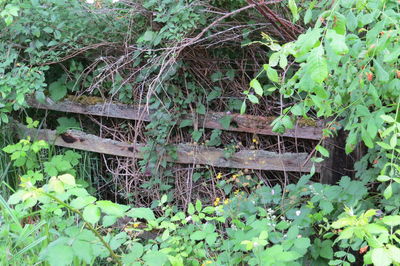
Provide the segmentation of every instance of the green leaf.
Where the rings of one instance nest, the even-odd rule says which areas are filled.
[[[250,82],[250,86],[254,89],[256,94],[260,96],[263,96],[263,89],[261,85],[258,80],[254,79]]]
[[[133,218],[140,218],[145,219],[148,221],[153,221],[156,219],[152,210],[148,208],[132,208],[126,215]]]
[[[219,122],[223,128],[227,130],[228,129],[229,129],[232,118],[232,116],[226,116],[222,117],[219,121]]]
[[[183,128],[186,127],[191,126],[193,125],[193,121],[190,119],[184,119],[186,120],[182,120],[179,126],[179,128]]]
[[[125,209],[124,207],[120,205],[107,200],[102,200],[104,201],[97,201],[96,205],[101,208],[102,212],[106,213],[108,215],[119,217],[121,217],[125,215]]]
[[[378,266],[387,266],[391,265],[392,261],[390,258],[390,255],[385,248],[376,248],[372,250],[371,258],[374,265]]]
[[[134,261],[141,257],[144,251],[143,245],[137,242],[133,242],[135,243],[131,244],[130,253],[123,255],[122,260],[122,262],[126,265],[128,265]]]
[[[67,88],[65,84],[64,85],[61,81],[58,81],[51,83],[49,87],[50,97],[53,101],[58,101],[65,97],[67,93]]]
[[[198,114],[205,115],[206,111],[206,109],[204,105],[200,103],[199,103],[197,107],[196,111]]]
[[[273,82],[279,83],[277,82],[279,82],[279,78],[278,73],[274,68],[270,67],[269,66],[266,70],[268,78]]]
[[[92,224],[93,224],[97,223],[100,219],[101,213],[99,207],[93,204],[90,204],[86,206],[83,211],[83,217],[85,220],[86,221]]]
[[[159,251],[150,251],[144,255],[142,259],[143,259],[147,266],[158,266],[165,265],[165,264],[168,260],[168,256],[163,253]]]
[[[317,145],[315,149],[319,152],[320,152],[322,156],[327,157],[329,157],[329,151],[327,149],[320,145]]]
[[[193,215],[195,211],[194,205],[191,203],[189,203],[188,208],[188,213],[189,215]]]
[[[76,185],[75,180],[75,178],[70,174],[65,174],[58,176],[58,179],[62,182],[67,185],[74,186]]]
[[[321,36],[321,29],[319,28],[314,28],[313,30],[309,29],[305,34],[301,34],[295,44],[296,45],[296,49],[298,49],[298,53],[297,53],[296,57],[299,57],[305,54],[310,51],[310,49],[314,47],[319,40]]]
[[[387,199],[391,198],[393,193],[392,189],[392,185],[390,184],[389,184],[384,191],[383,194],[385,198],[386,199]]]
[[[395,215],[391,216],[386,216],[382,218],[382,222],[388,225],[393,227],[399,225],[400,225],[400,216],[398,215]]]
[[[197,212],[201,212],[202,208],[202,204],[200,200],[198,200],[197,198],[195,207]]]
[[[333,251],[332,246],[333,248],[333,242],[330,240],[325,240],[321,243],[320,252],[319,254],[322,258],[331,259],[333,258]]]
[[[202,136],[203,132],[204,131],[198,130],[194,130],[196,131],[193,131],[191,135],[192,135],[193,140],[196,142],[198,142]]]
[[[88,264],[90,264],[94,258],[93,253],[92,243],[85,241],[79,240],[75,240],[72,245],[72,248],[74,252],[74,255],[78,257],[80,259],[84,261]]]
[[[103,217],[102,224],[104,227],[108,227],[113,225],[117,221],[117,217],[115,216],[111,216],[107,215]]]
[[[47,250],[47,256],[46,258],[50,265],[53,266],[66,266],[71,264],[72,263],[74,254],[73,255],[73,250],[70,246],[64,245],[55,245],[53,246],[49,246]]]
[[[72,129],[80,130],[81,128],[79,122],[74,118],[61,117],[57,119],[59,126],[57,126],[56,131],[59,134],[65,133],[67,130]]]
[[[379,64],[377,60],[374,59],[374,65],[376,69],[376,75],[379,81],[385,83],[389,81],[389,75],[383,67]]]
[[[246,100],[244,100],[241,106],[240,110],[240,114],[244,114],[246,111]]]
[[[294,22],[298,20],[299,18],[298,9],[295,1],[293,0],[289,0],[288,5],[293,17]]]
[[[84,196],[82,197],[78,197],[70,202],[71,207],[75,208],[76,209],[81,209],[90,204],[96,201],[96,198],[92,196]]]
[[[321,45],[311,50],[310,54],[307,59],[308,71],[313,81],[319,84],[322,84],[324,80],[328,77],[328,68],[326,59],[324,56],[324,50]]]
[[[400,55],[400,47],[398,47],[393,51],[388,51],[388,52],[384,57],[383,62],[388,63],[390,64],[396,62]]]
[[[258,98],[254,95],[250,94],[248,95],[247,96],[251,103],[252,102],[254,104],[258,104],[259,102]]]
[[[194,232],[194,233],[190,235],[190,239],[193,240],[195,240],[196,241],[205,239],[207,235],[207,233],[203,231],[198,231]]]

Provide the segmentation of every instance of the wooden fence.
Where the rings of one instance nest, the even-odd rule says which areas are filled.
[[[202,164],[217,167],[298,172],[309,172],[312,165],[309,161],[309,155],[305,153],[286,153],[282,154],[261,150],[242,150],[234,153],[227,157],[222,149],[188,144],[179,144],[175,146],[178,156],[177,160],[167,157],[168,161],[184,164]],[[78,131],[72,130],[58,136],[55,131],[44,129],[37,130],[18,125],[19,136],[30,136],[45,140],[59,146],[72,148],[100,153],[133,158],[144,158],[141,149],[145,144],[132,144],[101,138],[97,136]],[[46,98],[46,104],[40,103],[33,99],[28,99],[29,105],[34,108],[81,114],[144,121],[150,121],[150,115],[144,106],[133,106],[117,103],[109,103],[98,101],[93,101],[89,104],[69,99],[55,103]],[[257,116],[220,113],[213,112],[197,118],[199,127],[232,131],[277,136],[272,130],[271,122],[273,118]],[[319,140],[322,134],[321,125],[304,120],[298,122],[295,129],[289,131],[281,135],[286,137]],[[231,124],[230,128],[223,128],[219,121],[223,116],[230,116]],[[316,166],[316,172],[320,172],[320,167]],[[188,115],[182,119],[192,119]]]

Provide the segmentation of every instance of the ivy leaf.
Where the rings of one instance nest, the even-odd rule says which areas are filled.
[[[198,114],[205,115],[206,111],[206,109],[204,105],[200,103],[199,104],[197,107],[196,111]]]
[[[226,116],[222,117],[219,121],[219,122],[223,128],[227,130],[228,129],[229,129],[232,118],[231,116]]]
[[[328,77],[328,68],[326,59],[324,56],[324,50],[321,45],[311,50],[310,55],[309,54],[307,61],[308,67],[308,71],[313,81],[319,84],[322,84],[324,80]]]
[[[57,101],[58,101],[65,97],[67,93],[67,88],[65,84],[64,85],[61,81],[57,81],[52,83],[51,83],[49,87],[50,97],[52,100]]]
[[[85,220],[86,221],[92,224],[93,224],[97,223],[100,219],[101,213],[99,207],[93,204],[90,204],[86,206],[83,211],[83,217]]]

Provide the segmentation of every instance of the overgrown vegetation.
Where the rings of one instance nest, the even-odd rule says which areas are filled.
[[[2,0],[0,4],[1,27],[0,40],[0,190],[0,264],[95,265],[400,265],[400,201],[397,195],[400,190],[400,78],[399,55],[400,21],[399,2],[394,0],[282,1],[154,1]],[[333,138],[341,128],[347,133],[345,150],[349,155],[358,145],[365,145],[367,152],[354,166],[355,177],[344,176],[335,184],[320,184],[314,168],[308,175],[231,169],[217,169],[207,166],[193,165],[180,167],[165,160],[178,156],[173,144],[182,142],[224,148],[227,157],[243,147],[276,151],[304,151],[315,155],[312,159],[316,166],[331,155],[322,142],[292,140],[204,129],[200,119],[211,111],[271,116],[278,116],[272,123],[275,132],[283,132],[294,127],[299,118],[326,121],[322,139]],[[30,128],[54,128],[59,135],[71,128],[130,143],[143,142],[145,158],[139,161],[59,148],[33,136],[16,138],[18,121],[23,121]],[[33,98],[40,102],[48,101],[57,102],[67,98],[85,104],[114,101],[130,104],[143,104],[151,111],[150,122],[135,122],[60,114],[31,110],[26,102]],[[220,122],[223,128],[228,128],[231,122],[226,115]]]

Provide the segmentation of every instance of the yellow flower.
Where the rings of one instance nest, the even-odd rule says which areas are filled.
[[[214,202],[214,206],[217,206],[220,202],[220,198],[218,197],[217,197]]]
[[[216,177],[217,179],[221,179],[222,175],[222,174],[223,173],[219,172]]]
[[[134,223],[133,226],[134,228],[138,228],[140,224],[141,223]]]
[[[234,193],[235,195],[239,194],[240,190],[238,188]]]
[[[225,206],[227,204],[229,204],[230,200],[229,199],[225,199],[224,202]]]
[[[212,264],[212,261],[209,260],[205,261],[203,264],[202,262],[202,266],[209,265],[207,264]]]

